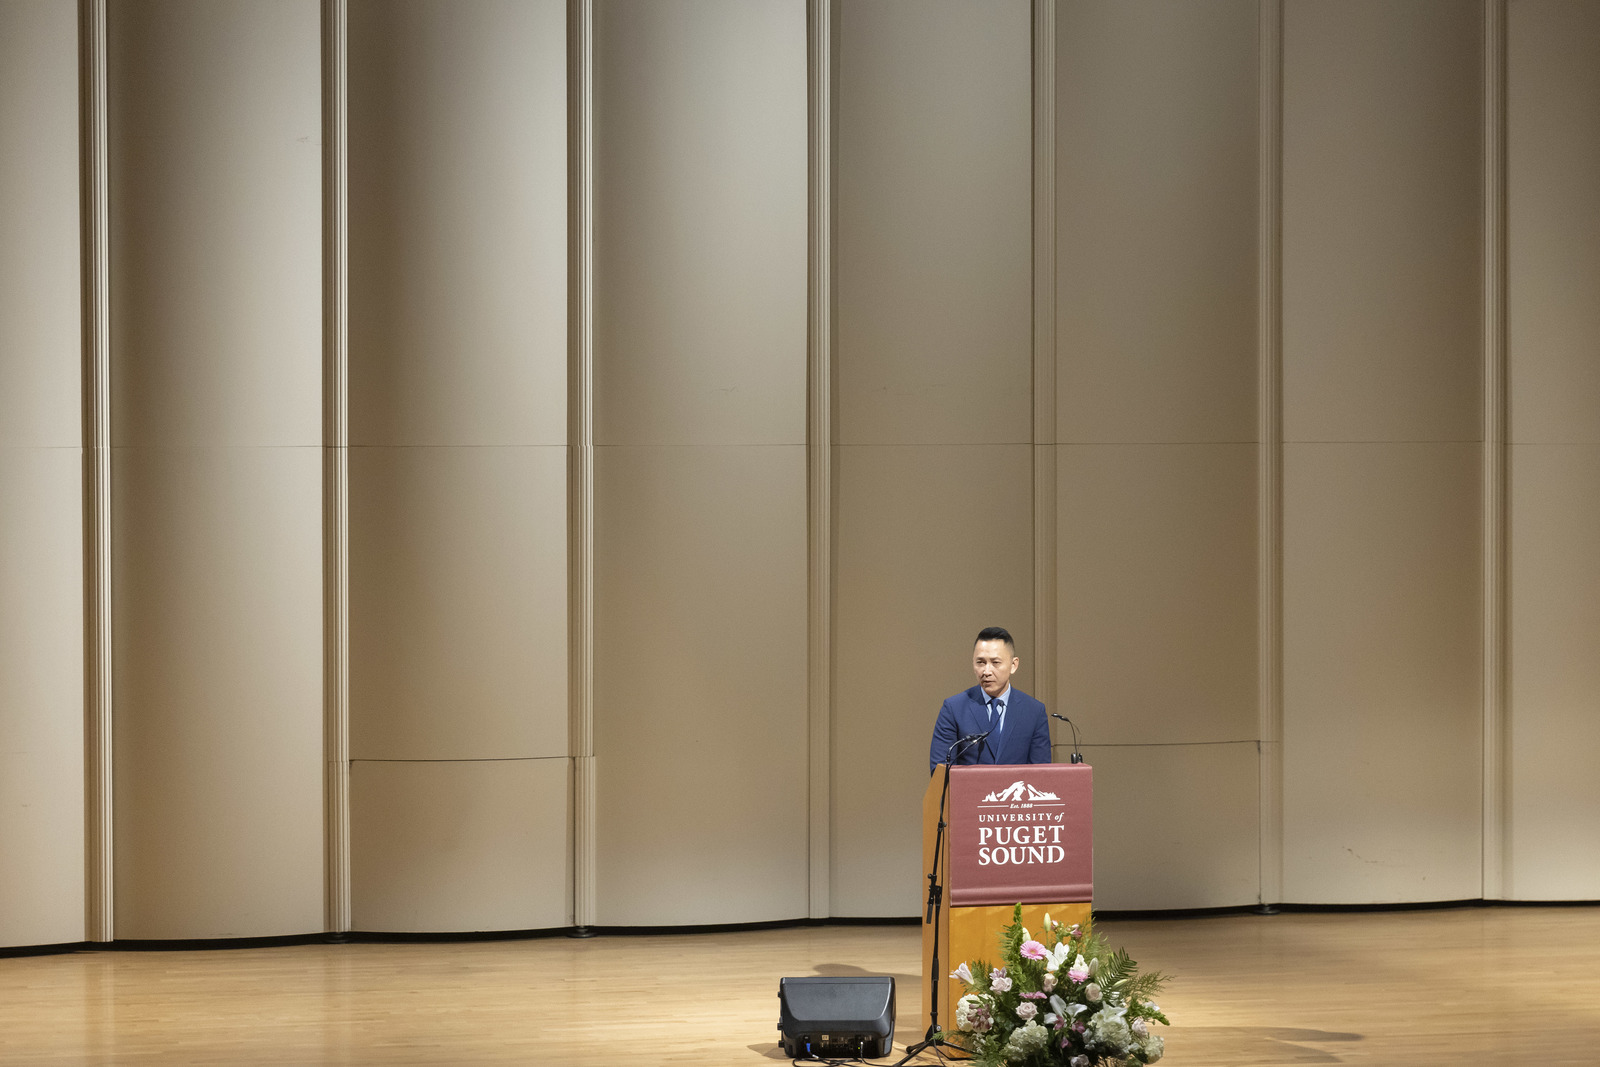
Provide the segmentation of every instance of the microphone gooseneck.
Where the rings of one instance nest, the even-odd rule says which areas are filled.
[[[1051,716],[1066,723],[1072,731],[1073,751],[1069,759],[1072,764],[1080,764],[1084,762],[1080,747],[1078,730],[1075,724],[1067,716],[1054,712],[1048,712]]]
[[[975,745],[985,741],[991,732],[986,731],[982,733],[962,736],[952,743],[947,750],[945,761],[946,765],[954,765],[956,758],[963,756]]]

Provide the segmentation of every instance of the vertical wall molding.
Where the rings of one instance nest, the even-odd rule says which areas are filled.
[[[1259,812],[1260,903],[1266,907],[1282,901],[1283,862],[1282,811],[1282,631],[1282,571],[1283,549],[1282,461],[1283,445],[1282,396],[1282,160],[1283,0],[1261,0],[1259,30],[1259,73],[1258,374],[1258,659],[1258,725],[1260,741]]]
[[[329,932],[351,930],[349,703],[349,598],[348,269],[347,0],[323,0],[323,271],[324,293],[323,330],[324,656],[326,921]]]
[[[594,277],[593,270],[594,236],[594,0],[568,0],[569,246],[569,417],[569,750],[573,756],[572,815],[573,925],[582,929],[596,924],[596,773],[594,751],[594,544],[595,466],[593,378]]]
[[[1506,545],[1507,357],[1505,312],[1507,287],[1506,230],[1507,208],[1506,165],[1506,0],[1485,0],[1483,99],[1483,417],[1482,536],[1483,542],[1482,757],[1483,763],[1482,894],[1485,899],[1500,899],[1504,896],[1506,817]]]
[[[107,105],[107,0],[82,0],[80,7],[81,220],[82,248],[85,608],[86,786],[86,941],[114,940],[113,673],[112,645],[110,313],[109,306],[109,231]]]
[[[831,858],[831,779],[833,531],[833,276],[833,113],[835,0],[808,0],[808,330],[807,353],[808,673],[808,915],[815,919],[830,916]]]
[[[1055,181],[1056,121],[1056,0],[1032,0],[1032,273],[1033,503],[1034,579],[1034,687],[1037,697],[1051,708],[1057,703],[1057,503],[1056,480],[1056,193]]]

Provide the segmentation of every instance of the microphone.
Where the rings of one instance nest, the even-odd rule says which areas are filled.
[[[990,730],[978,734],[968,735],[958,738],[947,750],[946,765],[954,765],[953,756],[957,754],[957,750],[961,749],[959,755],[964,755],[974,745],[985,741],[990,734]]]
[[[1076,726],[1067,716],[1050,711],[1050,716],[1066,723],[1071,728],[1073,741],[1073,752],[1070,757],[1069,762],[1073,764],[1080,764],[1084,762],[1080,749],[1078,731]]]

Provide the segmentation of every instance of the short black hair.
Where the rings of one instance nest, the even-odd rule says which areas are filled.
[[[1004,642],[1014,655],[1015,652],[1015,642],[1009,631],[1002,627],[984,627],[978,634],[974,642],[974,647],[978,642],[999,640]]]

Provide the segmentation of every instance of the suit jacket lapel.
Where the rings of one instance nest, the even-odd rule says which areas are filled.
[[[988,729],[987,722],[987,706],[981,698],[973,696],[974,688],[967,691],[970,734],[981,733]],[[974,755],[974,761],[980,763],[993,762],[992,757],[993,747],[992,743],[985,747],[984,743],[980,742]]]

